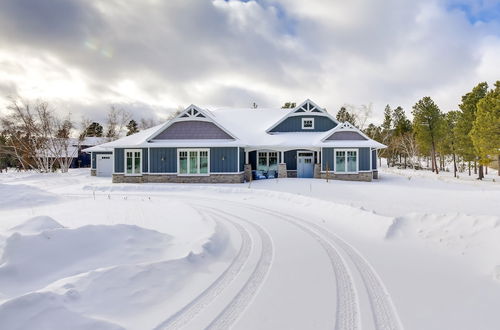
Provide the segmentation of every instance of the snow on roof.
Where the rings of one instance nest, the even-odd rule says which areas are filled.
[[[326,132],[288,132],[268,134],[266,131],[294,109],[258,108],[215,108],[205,109],[195,107],[201,110],[222,127],[235,135],[236,140],[151,140],[151,137],[161,132],[170,122],[165,123],[126,137],[94,147],[86,149],[84,151],[111,151],[114,147],[187,147],[232,146],[263,148],[298,148],[338,146],[347,147],[361,147],[384,148],[383,144],[370,139],[366,141],[352,141],[348,140],[338,141],[322,141],[332,134],[335,128]]]

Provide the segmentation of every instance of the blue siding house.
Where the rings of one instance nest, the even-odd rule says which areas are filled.
[[[92,153],[92,159],[104,153],[112,155],[112,181],[119,183],[163,182],[200,183],[239,183],[253,179],[276,178],[327,178],[345,180],[370,181],[378,178],[377,161],[377,150],[386,146],[371,139],[348,122],[340,123],[325,110],[309,99],[292,109],[205,109],[192,105],[171,120],[163,124],[121,139],[85,150]],[[93,163],[92,169],[97,173],[99,164]]]

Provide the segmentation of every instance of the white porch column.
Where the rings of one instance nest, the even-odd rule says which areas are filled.
[[[284,158],[284,151],[282,151],[280,152],[281,158],[281,162],[279,163],[285,163]]]
[[[245,164],[249,164],[249,152],[247,151],[245,151]]]

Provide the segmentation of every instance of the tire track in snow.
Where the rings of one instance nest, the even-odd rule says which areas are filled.
[[[159,324],[155,329],[177,329],[181,328],[188,323],[195,317],[221,293],[234,279],[238,275],[242,268],[249,258],[252,247],[252,240],[247,230],[239,224],[233,221],[223,218],[232,224],[237,230],[241,236],[242,242],[237,255],[233,260],[228,268],[207,288],[194,299],[166,320]]]
[[[360,329],[359,309],[359,305],[353,278],[343,258],[338,252],[332,244],[310,229],[298,222],[290,219],[288,216],[266,209],[258,209],[247,205],[247,208],[276,217],[294,225],[314,238],[320,244],[327,254],[330,260],[335,276],[337,292],[336,300],[337,304],[335,323],[335,330],[353,330]]]
[[[251,225],[258,233],[261,238],[262,245],[260,257],[254,270],[245,284],[231,301],[216,317],[208,326],[206,329],[218,330],[230,328],[251,302],[257,293],[259,289],[265,280],[271,266],[274,255],[274,250],[272,240],[268,233],[258,225],[252,222],[237,216],[212,208],[205,207],[214,212],[239,219]]]
[[[335,242],[340,248],[344,250],[357,269],[361,276],[369,296],[374,320],[376,328],[380,330],[398,330],[403,329],[403,327],[391,298],[384,284],[374,269],[369,263],[356,249],[336,235],[324,228],[313,223],[309,224]]]
[[[289,217],[295,219],[301,223],[312,227],[329,239],[331,243],[343,250],[355,266],[361,276],[369,297],[374,321],[376,329],[381,330],[401,330],[403,327],[395,307],[385,286],[373,267],[369,263],[359,252],[346,242],[326,229],[309,221],[305,221],[297,217],[280,212],[265,208],[256,208],[251,205],[246,207],[259,211],[265,210],[267,212],[283,218]],[[336,327],[336,329],[351,329],[340,327]]]

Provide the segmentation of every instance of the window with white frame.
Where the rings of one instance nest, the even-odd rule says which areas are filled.
[[[335,150],[335,172],[340,173],[354,173],[358,172],[358,150]]]
[[[257,170],[262,171],[277,170],[278,166],[278,153],[276,152],[258,152],[257,169]]]
[[[125,174],[128,175],[140,175],[142,172],[142,150],[138,149],[126,149],[125,152]]]
[[[302,129],[314,129],[314,118],[302,118]]]
[[[204,175],[209,173],[209,149],[185,149],[178,151],[178,173],[181,175]]]

